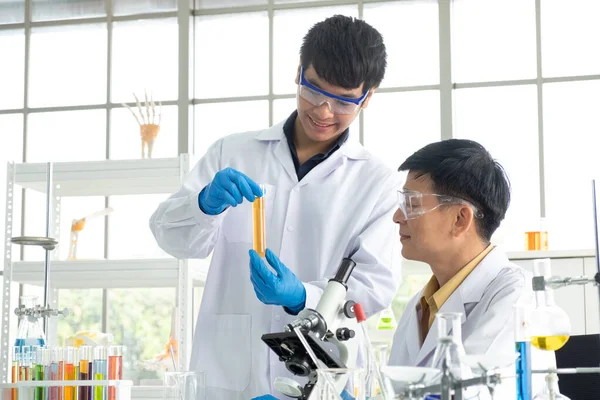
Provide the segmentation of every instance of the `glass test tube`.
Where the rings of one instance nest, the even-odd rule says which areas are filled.
[[[12,371],[11,382],[16,383],[19,381],[19,377],[21,357],[21,346],[13,346],[12,368],[11,373]],[[11,400],[17,400],[17,388],[13,388],[11,391]]]
[[[103,346],[97,346],[94,350],[94,360],[93,364],[94,380],[103,380],[107,379],[107,348]],[[107,400],[107,394],[106,387],[102,386],[94,386],[94,396],[93,400]]]
[[[79,350],[79,380],[91,380],[91,372],[92,354],[92,350],[91,346],[82,346]],[[80,386],[79,389],[79,395],[78,400],[91,400],[91,386]]]
[[[108,354],[108,379],[113,380],[122,380],[122,366],[123,346],[110,346]],[[116,387],[108,387],[108,400],[116,400]]]
[[[66,381],[75,380],[75,348],[71,347],[66,347],[64,351],[64,380]],[[71,386],[64,386],[64,400],[75,400],[75,387]]]
[[[38,346],[34,346],[36,347],[35,357],[32,361],[33,367],[33,380],[38,381],[43,381],[45,378],[45,371],[44,348]],[[39,386],[35,388],[34,397],[35,400],[44,400],[44,387]],[[33,351],[32,354],[33,357]]]
[[[266,185],[260,184],[263,196],[259,197],[256,197],[253,203],[253,248],[261,257],[265,257],[266,247],[266,230],[265,205]]]

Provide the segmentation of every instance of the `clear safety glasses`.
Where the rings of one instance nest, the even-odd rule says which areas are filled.
[[[465,204],[469,206],[473,209],[475,218],[483,218],[483,213],[472,204],[466,200],[451,196],[435,194],[424,194],[414,191],[398,190],[398,207],[402,212],[406,220],[415,219],[428,212],[430,212],[444,205],[461,204]]]
[[[358,109],[368,94],[368,90],[359,98],[349,98],[338,96],[318,88],[307,81],[304,76],[304,71],[301,67],[300,80],[300,84],[298,90],[300,96],[314,106],[319,106],[325,103],[327,103],[332,113],[339,114],[354,114]]]

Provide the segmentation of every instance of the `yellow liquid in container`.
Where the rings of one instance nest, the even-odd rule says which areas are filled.
[[[532,337],[531,344],[537,348],[543,350],[555,351],[563,347],[565,343],[569,340],[570,335],[557,335],[555,336],[536,336]]]
[[[253,210],[253,248],[261,257],[265,257],[266,247],[266,225],[265,220],[264,197],[264,189],[263,191],[263,197],[259,197],[255,198],[252,206]]]

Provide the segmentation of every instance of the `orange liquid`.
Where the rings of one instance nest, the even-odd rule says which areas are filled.
[[[12,368],[12,383],[14,383],[18,382],[19,368],[18,366],[13,365]],[[15,388],[11,390],[11,400],[17,400],[17,389]]]
[[[64,363],[63,361],[59,361],[58,364],[58,380],[64,380]],[[59,385],[58,390],[58,399],[63,399],[63,397],[64,387],[60,387]]]
[[[108,372],[110,380],[122,380],[122,356],[109,356],[108,361]],[[116,387],[108,387],[108,400],[116,400]]]
[[[75,368],[73,364],[65,364],[64,367],[64,380],[75,380]],[[65,386],[64,389],[64,400],[74,400],[75,398],[75,387],[69,387]]]
[[[548,232],[532,231],[528,232],[525,232],[525,246],[526,250],[548,250]]]
[[[253,248],[261,257],[265,257],[266,247],[266,225],[265,221],[264,198],[262,197],[256,197],[253,203]]]

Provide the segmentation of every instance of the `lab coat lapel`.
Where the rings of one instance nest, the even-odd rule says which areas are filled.
[[[457,312],[461,313],[461,324],[465,323],[467,318],[465,304],[470,303],[476,303],[480,301],[486,289],[494,278],[497,276],[501,269],[509,263],[507,255],[495,247],[467,277],[442,306],[438,313],[449,312]],[[436,346],[438,337],[437,326],[436,320],[435,320],[419,353],[416,365],[419,365],[433,350]],[[450,326],[448,326],[445,334],[449,334]],[[418,332],[417,328],[414,332]]]
[[[284,121],[272,126],[271,128],[261,131],[256,137],[257,140],[262,141],[277,142],[273,144],[272,150],[275,157],[280,163],[292,181],[297,183],[298,180],[293,161],[287,140],[283,131]]]
[[[342,146],[325,160],[315,167],[304,177],[300,183],[300,187],[312,182],[316,182],[329,175],[344,164],[349,159],[367,159],[368,155],[362,146],[351,138],[349,138]]]
[[[420,336],[419,319],[419,315],[417,309],[417,302],[409,311],[408,309],[405,311],[410,313],[408,324],[405,337],[408,354],[411,361],[411,365],[417,358],[419,354],[420,344]],[[422,291],[415,298],[420,299]],[[412,333],[416,332],[416,334]]]

